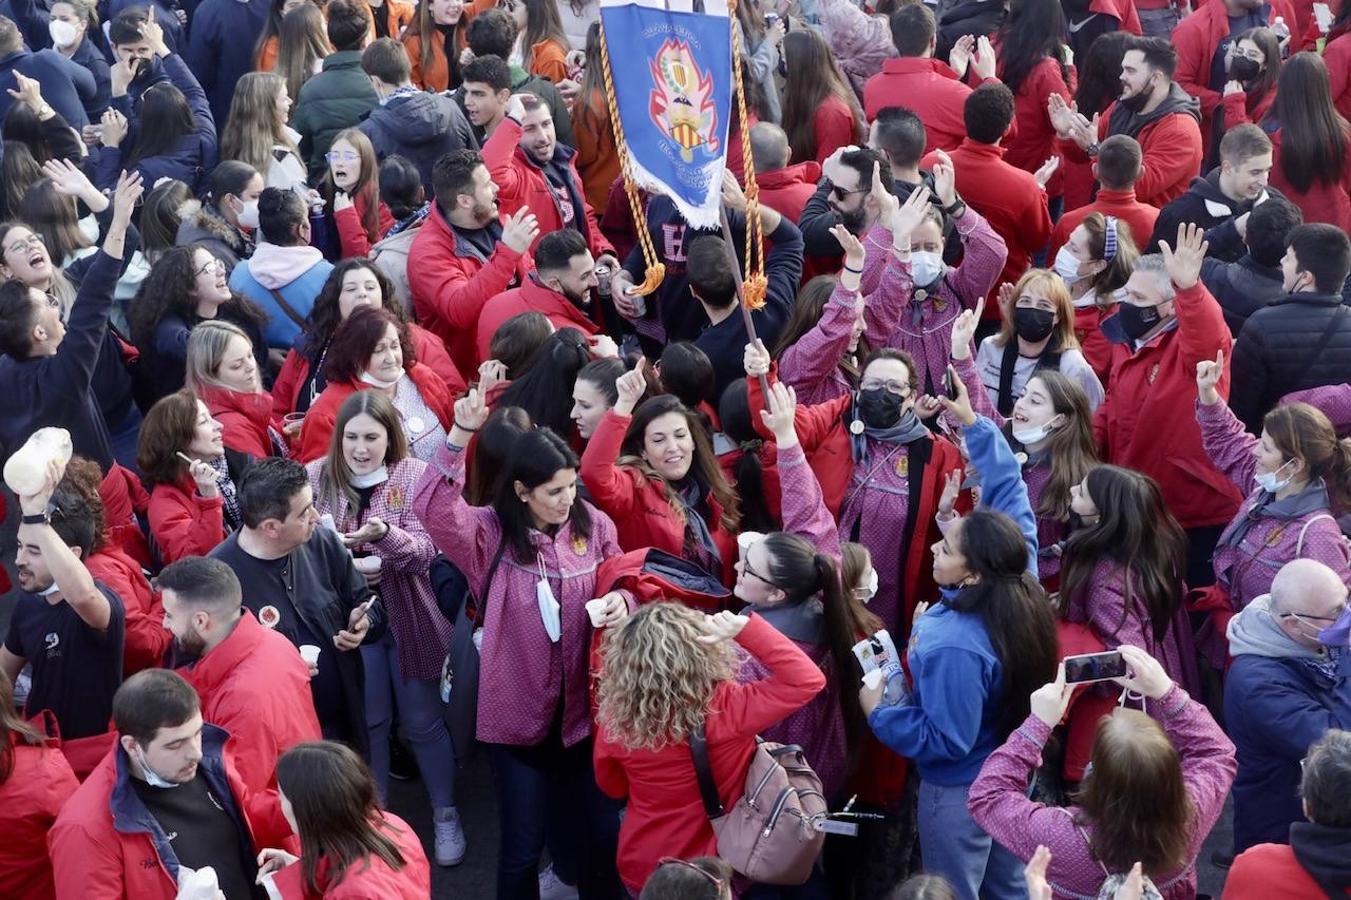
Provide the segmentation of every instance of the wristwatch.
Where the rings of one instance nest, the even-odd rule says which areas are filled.
[[[966,208],[965,203],[959,196],[953,203],[942,208],[943,213],[952,218],[956,218],[965,212]]]

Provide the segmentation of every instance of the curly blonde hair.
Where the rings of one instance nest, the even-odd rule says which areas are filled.
[[[706,719],[716,687],[734,676],[734,656],[728,643],[709,645],[698,639],[705,634],[703,613],[674,602],[658,602],[643,607],[619,628],[606,630],[598,689],[598,720],[611,739],[632,750],[641,749],[655,750],[683,740]]]

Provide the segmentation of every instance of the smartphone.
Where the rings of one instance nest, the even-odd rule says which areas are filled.
[[[1064,660],[1066,683],[1075,684],[1105,681],[1127,676],[1127,665],[1120,651],[1106,651],[1106,652],[1068,656]]]
[[[944,371],[943,380],[943,388],[947,399],[955,401],[958,397],[958,391],[955,377],[951,371]]]

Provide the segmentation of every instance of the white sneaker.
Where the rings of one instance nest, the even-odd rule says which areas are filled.
[[[461,825],[459,814],[455,806],[434,810],[433,822],[434,832],[434,853],[436,864],[440,866],[456,866],[464,860],[466,853],[466,841]]]
[[[550,865],[539,873],[539,892],[540,900],[578,900],[578,892],[576,887],[567,885],[560,880]]]

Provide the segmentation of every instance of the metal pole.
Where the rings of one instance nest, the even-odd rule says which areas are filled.
[[[748,337],[748,342],[753,343],[758,340],[750,310],[746,305],[744,293],[744,283],[741,270],[741,265],[735,251],[735,246],[725,206],[720,206],[720,221],[726,252],[729,258],[736,288],[738,302]],[[759,375],[759,381],[766,404],[768,404],[769,384],[766,375]],[[748,226],[745,231],[749,241],[751,231]],[[746,253],[749,257],[749,247]]]

